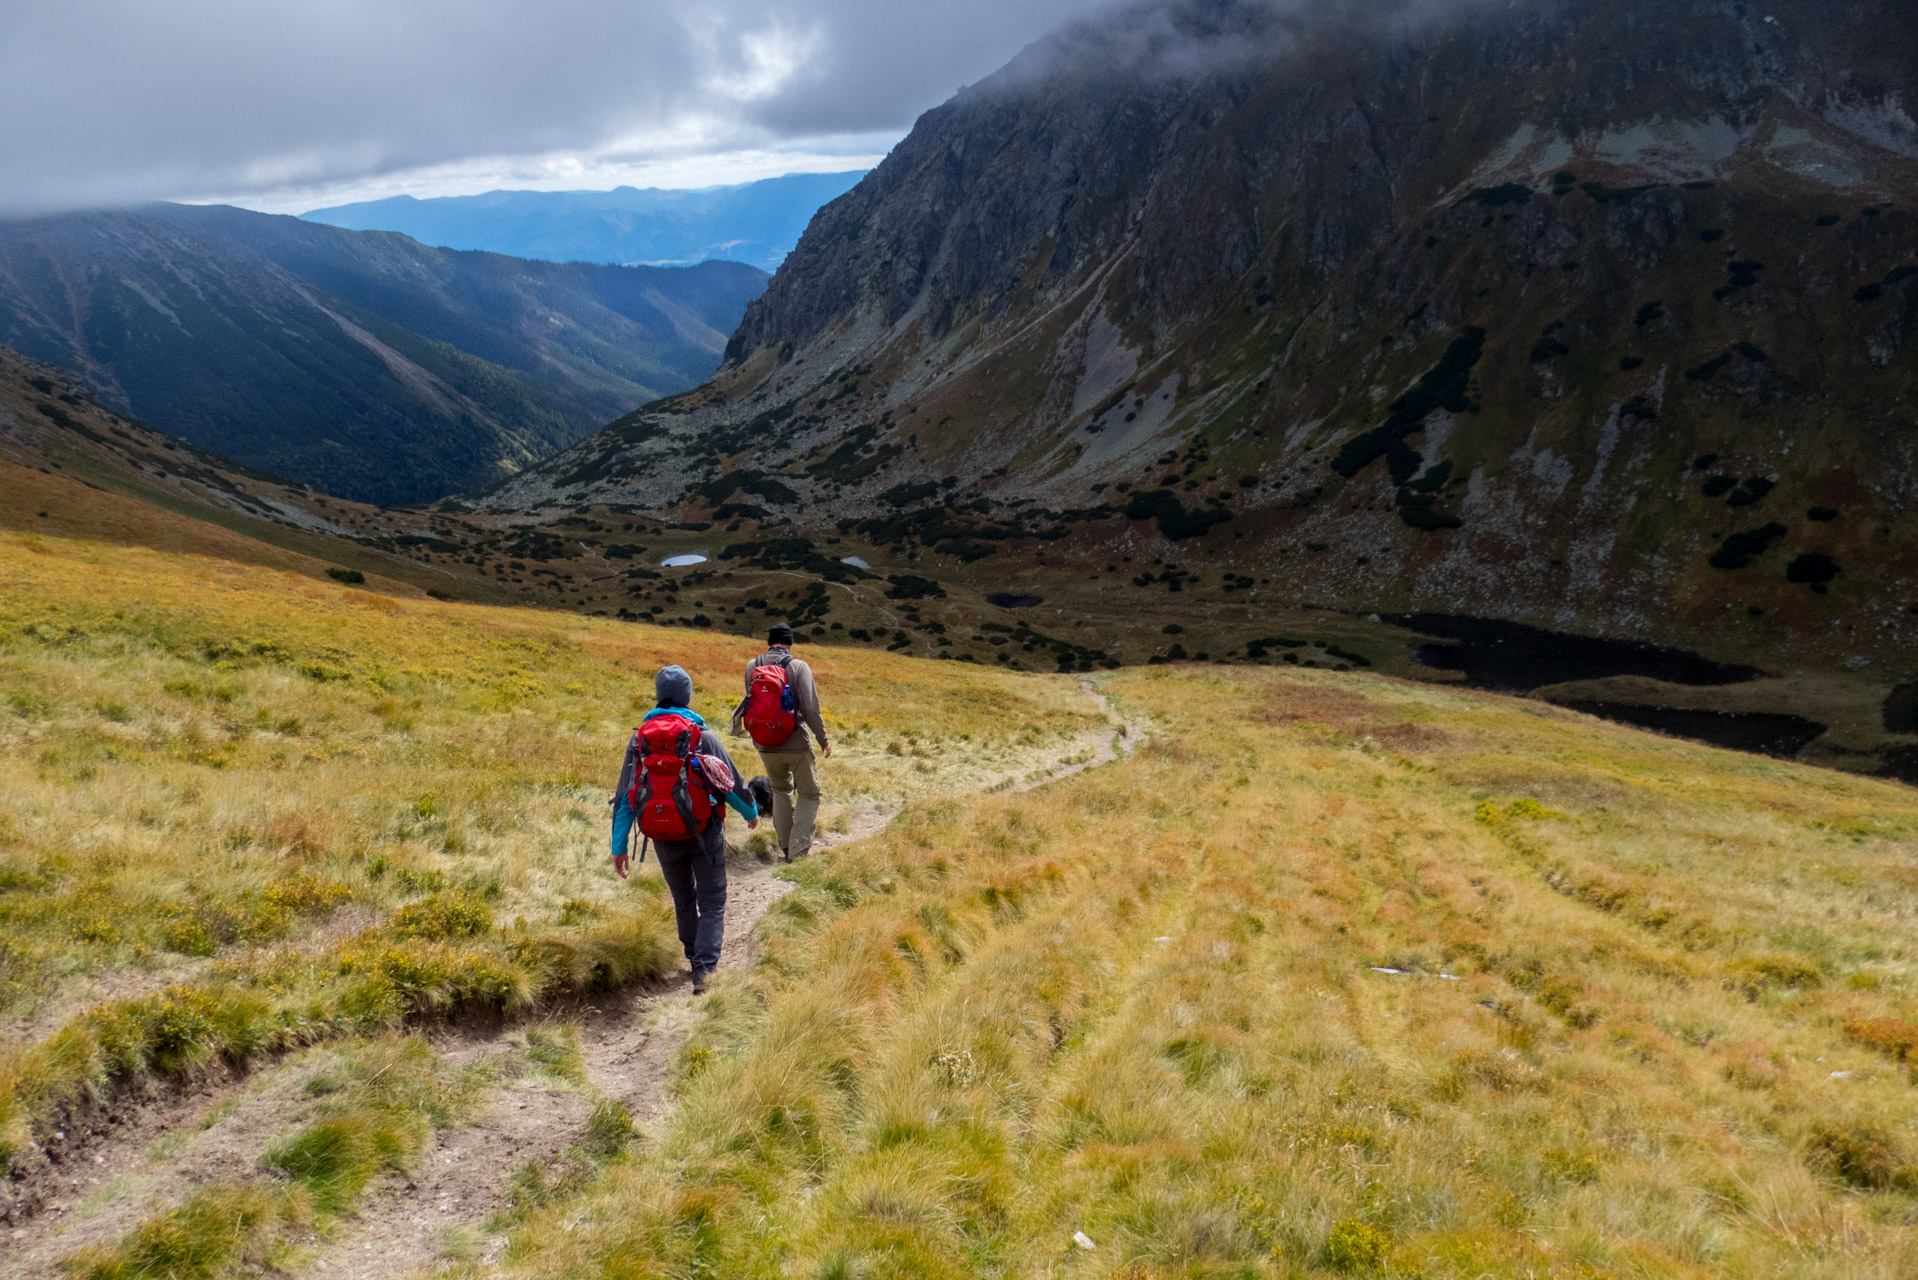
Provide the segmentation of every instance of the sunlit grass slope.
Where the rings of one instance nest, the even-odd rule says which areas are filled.
[[[1918,987],[1918,794],[1900,787],[1652,737],[1537,705],[1334,673],[1135,669],[1102,680],[1121,708],[1156,722],[1152,744],[1127,761],[1033,793],[917,804],[881,837],[802,870],[802,887],[770,916],[761,967],[719,994],[681,1064],[679,1103],[660,1130],[582,1196],[548,1208],[518,1228],[502,1264],[525,1277],[1267,1277],[1334,1271],[1433,1276],[1910,1276],[1918,1273]]]
[[[630,728],[652,703],[652,674],[670,660],[694,671],[701,710],[724,722],[751,645],[735,638],[528,611],[396,599],[271,569],[44,537],[0,536],[0,1013],[14,1018],[0,1061],[0,1166],[46,1141],[63,1109],[151,1073],[179,1075],[309,1041],[469,1008],[523,1012],[558,994],[650,978],[678,964],[656,878],[621,886],[606,870],[606,805]],[[883,807],[946,790],[983,786],[1087,749],[1104,724],[1072,682],[845,651],[813,653],[840,753],[828,768],[828,823],[855,803]]]

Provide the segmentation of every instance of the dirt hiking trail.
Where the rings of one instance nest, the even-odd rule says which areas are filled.
[[[516,1185],[549,1184],[579,1162],[576,1150],[588,1138],[591,1116],[602,1101],[623,1105],[637,1131],[658,1127],[670,1105],[669,1080],[677,1055],[700,1015],[683,972],[664,982],[604,995],[535,1025],[577,1034],[579,1069],[571,1078],[527,1063],[527,1027],[440,1028],[427,1035],[445,1069],[488,1068],[497,1074],[476,1100],[466,1123],[434,1131],[408,1174],[377,1182],[354,1213],[304,1242],[288,1274],[310,1280],[394,1280],[429,1272],[460,1256],[486,1265],[498,1257],[507,1237],[488,1228],[513,1201]],[[160,1094],[102,1120],[97,1141],[49,1182],[42,1211],[0,1236],[0,1279],[51,1280],[64,1274],[59,1262],[79,1248],[113,1243],[139,1223],[175,1207],[204,1185],[259,1177],[259,1155],[272,1141],[290,1133],[289,1119],[303,1107],[301,1062],[287,1060],[244,1077],[203,1082],[197,1090]],[[757,962],[756,925],[793,885],[778,875],[780,866],[735,853],[730,859],[725,945],[720,975],[749,971]],[[1002,780],[988,790],[1025,792],[1120,758],[1141,744],[1140,726],[1122,718],[1089,679],[1080,684],[1108,724],[1067,765]],[[867,805],[851,811],[843,830],[818,833],[815,857],[878,834],[899,810]]]

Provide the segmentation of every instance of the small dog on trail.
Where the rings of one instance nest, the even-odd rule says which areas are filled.
[[[745,789],[753,800],[759,814],[763,817],[770,817],[773,809],[773,790],[768,777],[761,775],[748,780]]]

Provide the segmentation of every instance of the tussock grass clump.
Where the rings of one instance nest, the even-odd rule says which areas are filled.
[[[279,1172],[308,1188],[316,1211],[335,1216],[357,1202],[368,1181],[383,1171],[404,1169],[418,1153],[424,1137],[423,1126],[406,1118],[355,1113],[330,1118],[313,1124],[294,1137],[269,1149],[261,1160],[264,1166]]]
[[[311,1211],[302,1195],[266,1187],[221,1185],[203,1190],[175,1211],[144,1223],[115,1247],[85,1249],[65,1260],[65,1271],[76,1280],[200,1280],[265,1269],[283,1252],[287,1235],[310,1222]]]
[[[316,1064],[305,1084],[305,1093],[318,1099],[311,1120],[294,1135],[269,1147],[261,1156],[260,1166],[304,1188],[316,1213],[335,1217],[352,1209],[369,1183],[382,1173],[410,1170],[434,1127],[446,1127],[462,1117],[478,1080],[474,1073],[451,1077],[425,1041],[417,1036],[379,1036],[358,1045],[344,1046]]]
[[[1918,1265],[1902,1135],[1918,1115],[1909,1087],[1844,1019],[1910,1017],[1915,966],[1899,886],[1918,831],[1918,804],[1903,789],[1607,727],[1516,702],[1325,673],[1150,669],[1106,677],[1104,690],[1157,723],[1153,744],[1124,762],[1034,792],[912,806],[881,837],[794,868],[795,891],[768,915],[752,980],[719,986],[679,1067],[678,1104],[652,1142],[524,1217],[505,1256],[515,1275],[576,1278],[660,1274],[1185,1276],[1609,1274],[1898,1277]]]

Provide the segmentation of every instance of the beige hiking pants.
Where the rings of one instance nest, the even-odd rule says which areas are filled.
[[[810,752],[762,752],[760,756],[773,790],[773,824],[780,845],[790,860],[796,861],[809,855],[813,840],[815,823],[822,793],[818,782],[814,755]]]

